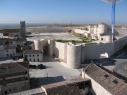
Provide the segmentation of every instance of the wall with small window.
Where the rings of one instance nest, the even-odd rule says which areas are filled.
[[[11,57],[16,56],[16,49],[5,49],[4,52],[4,57]]]
[[[41,54],[28,54],[22,55],[25,56],[26,55],[28,60],[28,61],[35,62],[42,62],[43,60],[43,53],[39,53]]]

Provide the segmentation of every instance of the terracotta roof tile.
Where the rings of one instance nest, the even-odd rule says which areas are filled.
[[[95,64],[92,64],[88,65],[85,69],[86,74],[92,78],[94,80],[108,91],[111,93],[113,94],[111,95],[127,95],[127,84],[120,79],[115,76],[114,75],[109,73],[100,67]],[[123,94],[118,94],[118,93],[122,93]]]
[[[24,51],[24,54],[37,54],[44,53],[40,50],[28,50]]]

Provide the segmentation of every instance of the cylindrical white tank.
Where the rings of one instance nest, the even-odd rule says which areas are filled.
[[[67,65],[71,68],[76,69],[80,67],[81,61],[81,45],[74,45],[70,43],[68,43],[67,48]]]
[[[34,40],[35,50],[42,50],[42,46],[40,40]]]
[[[98,27],[97,35],[99,40],[101,40],[101,36],[104,36],[107,31],[107,26],[104,24],[99,24]]]
[[[98,27],[98,32],[99,34],[103,34],[107,32],[107,26],[104,24],[99,24]]]

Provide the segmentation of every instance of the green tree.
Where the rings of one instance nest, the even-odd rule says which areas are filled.
[[[24,55],[23,61],[25,62],[26,60],[28,63],[27,55]]]

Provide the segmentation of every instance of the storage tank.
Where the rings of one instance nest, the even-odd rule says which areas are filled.
[[[40,40],[34,40],[35,50],[42,50],[42,46]]]
[[[103,34],[107,32],[107,26],[104,24],[99,24],[98,27],[98,32],[99,34]]]
[[[81,45],[74,45],[70,43],[68,43],[67,46],[67,65],[71,68],[76,69],[80,67],[81,61]]]

